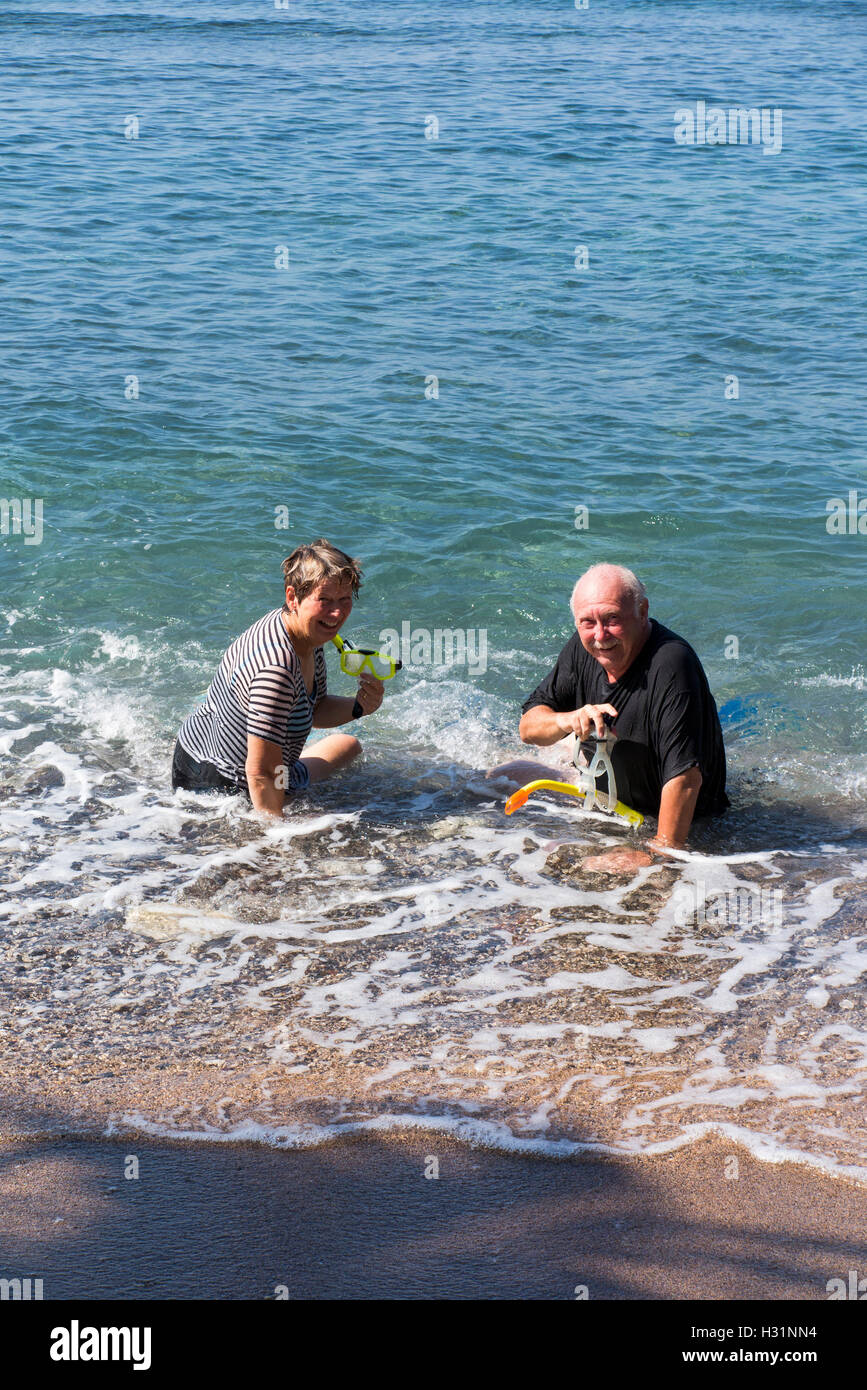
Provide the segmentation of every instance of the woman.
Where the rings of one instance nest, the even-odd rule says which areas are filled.
[[[383,683],[364,670],[355,696],[341,697],[327,694],[323,644],[334,637],[349,615],[361,584],[361,564],[322,539],[299,547],[282,563],[286,602],[251,625],[226,651],[203,704],[188,715],[179,732],[173,759],[172,785],[194,791],[218,790],[248,795],[255,809],[280,818],[286,797],[326,778],[353,760],[362,751],[358,738],[336,733],[320,740],[306,757],[299,756],[312,726],[328,729],[348,722],[360,712],[367,715],[379,708],[383,697]]]

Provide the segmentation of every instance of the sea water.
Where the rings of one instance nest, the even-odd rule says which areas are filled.
[[[23,0],[0,8],[3,53],[2,524],[0,540],[0,779],[3,1117],[21,1132],[80,1128],[316,1144],[340,1132],[414,1126],[547,1154],[660,1152],[718,1131],[772,1160],[788,1155],[865,1178],[867,723],[865,716],[865,156],[860,119],[867,9],[862,3],[495,3],[145,2],[83,0],[35,9]],[[623,880],[584,868],[586,856],[631,840],[625,828],[557,799],[534,798],[510,819],[484,771],[519,752],[519,708],[570,635],[569,590],[580,571],[601,559],[630,564],[648,585],[652,613],[697,648],[722,713],[732,811],[697,828],[688,853]],[[297,544],[324,535],[364,561],[365,585],[345,632],[370,646],[408,632],[408,661],[361,732],[365,759],[267,827],[236,799],[170,793],[169,766],[178,724],[204,693],[227,643],[281,599],[280,561]],[[699,103],[780,113],[781,146],[675,141],[676,113]],[[330,689],[352,693],[331,655]]]

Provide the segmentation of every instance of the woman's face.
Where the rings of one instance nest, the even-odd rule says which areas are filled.
[[[287,603],[290,609],[290,620],[298,635],[320,647],[332,639],[349,616],[353,602],[351,580],[326,579],[300,601],[296,600],[294,590],[290,585],[286,591]]]

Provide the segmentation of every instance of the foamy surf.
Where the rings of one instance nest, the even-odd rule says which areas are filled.
[[[281,825],[265,826],[239,798],[169,793],[167,721],[141,687],[140,670],[164,681],[163,649],[93,631],[81,669],[22,667],[3,692],[0,810],[8,883],[0,906],[8,1005],[0,1056],[10,1081],[3,1103],[6,1124],[114,1133],[125,1126],[170,1136],[287,1144],[325,1143],[341,1134],[414,1126],[474,1143],[553,1157],[588,1152],[634,1155],[666,1152],[717,1132],[770,1161],[792,1160],[867,1179],[867,1140],[862,1119],[867,1030],[861,984],[866,966],[867,845],[850,799],[821,781],[822,759],[781,755],[783,797],[799,777],[803,807],[795,817],[775,801],[766,778],[735,770],[736,813],[697,831],[692,849],[624,878],[586,870],[583,861],[634,836],[602,815],[542,797],[509,819],[484,769],[513,754],[507,710],[452,681],[421,682],[418,700],[395,701],[370,733],[365,761],[336,783],[300,799]]]
[[[742,1147],[760,1161],[773,1164],[794,1163],[861,1184],[867,1183],[867,1166],[847,1165],[806,1151],[784,1147],[773,1138],[734,1124],[712,1123],[694,1125],[676,1139],[642,1147],[563,1140],[530,1139],[515,1134],[504,1123],[476,1121],[467,1117],[426,1117],[413,1114],[396,1114],[331,1126],[301,1125],[268,1128],[248,1121],[229,1129],[210,1128],[182,1131],[165,1128],[132,1111],[111,1121],[104,1130],[104,1137],[113,1138],[139,1134],[178,1141],[214,1143],[251,1143],[286,1150],[317,1148],[355,1135],[409,1132],[451,1138],[472,1148],[564,1161],[590,1154],[619,1158],[647,1157],[672,1153],[711,1137],[728,1140],[733,1147]]]

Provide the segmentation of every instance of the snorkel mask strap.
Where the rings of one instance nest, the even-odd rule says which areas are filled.
[[[338,633],[331,640],[342,657],[344,650],[354,650],[353,645],[349,640],[341,638]],[[351,719],[355,720],[363,716],[364,711],[358,699],[356,697],[351,713]]]
[[[573,763],[579,771],[579,783],[587,791],[586,810],[591,810],[594,806],[605,813],[614,813],[618,804],[616,781],[609,750],[611,735],[601,739],[597,737],[594,755],[588,768],[580,766],[578,760],[582,748],[576,735],[573,747]],[[598,781],[601,775],[605,775],[607,782],[607,792],[600,791]]]

